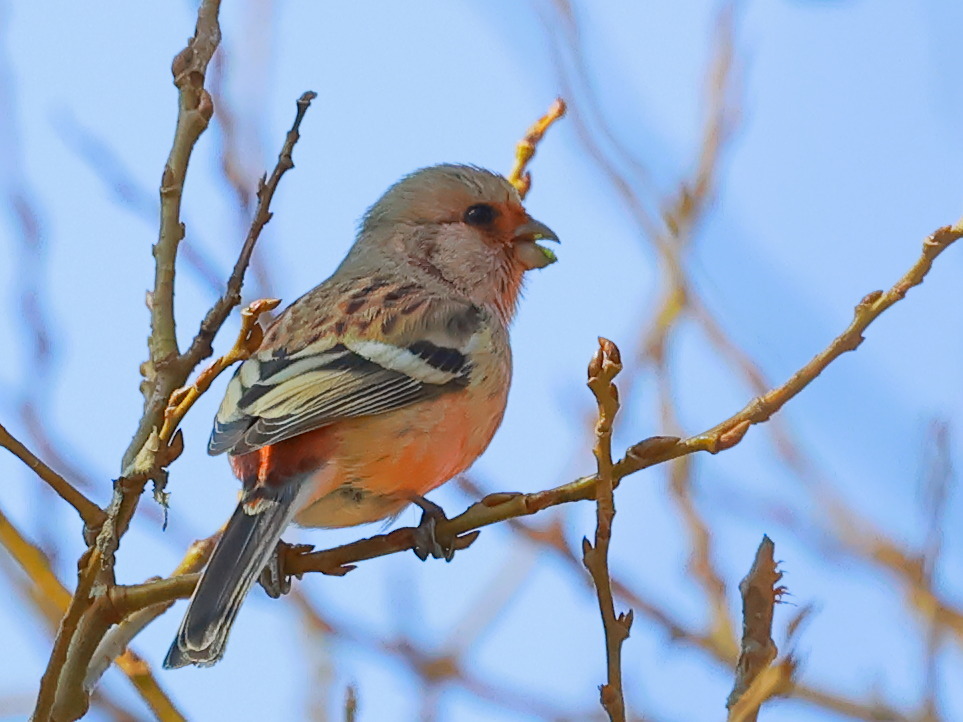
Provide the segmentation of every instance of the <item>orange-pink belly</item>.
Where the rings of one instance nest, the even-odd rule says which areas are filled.
[[[332,454],[311,480],[316,489],[311,499],[294,520],[300,525],[315,527],[343,527],[375,521],[397,514],[416,496],[424,495],[469,467],[488,445],[502,419],[507,392],[475,387],[385,414],[339,422],[330,429],[335,441]]]

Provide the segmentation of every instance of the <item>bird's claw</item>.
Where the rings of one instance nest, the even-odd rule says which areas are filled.
[[[289,549],[296,551],[309,551],[314,548],[310,545],[291,545],[279,540],[275,549],[258,578],[258,582],[270,598],[278,598],[290,592],[291,588],[291,575],[285,573],[284,566],[284,557]]]
[[[476,539],[480,532],[476,530],[460,536],[448,535],[439,536],[437,532],[437,526],[440,521],[447,521],[447,517],[441,507],[423,497],[417,496],[411,500],[423,510],[421,521],[415,531],[415,542],[412,548],[416,556],[424,562],[429,556],[450,562],[457,550],[467,548]]]

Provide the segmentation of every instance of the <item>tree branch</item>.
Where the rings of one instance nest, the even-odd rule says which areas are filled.
[[[756,722],[759,708],[766,697],[754,705],[740,704],[758,678],[768,669],[778,654],[778,649],[772,638],[772,628],[775,606],[780,596],[785,592],[784,588],[775,586],[782,576],[782,572],[777,571],[774,556],[774,545],[768,536],[764,536],[749,572],[739,585],[743,606],[743,633],[734,686],[726,702],[730,722],[737,719],[747,722]],[[737,708],[741,711],[736,715]]]
[[[65,588],[53,570],[44,552],[29,541],[0,510],[0,542],[33,585],[29,591],[38,609],[50,623],[52,631],[56,631],[61,616],[71,600],[70,592]],[[164,690],[160,686],[147,664],[134,653],[130,651],[114,660],[158,718],[171,721],[183,719]]]
[[[597,522],[594,545],[585,537],[582,542],[582,559],[595,584],[603,623],[607,665],[607,682],[600,686],[600,701],[612,722],[625,722],[624,692],[622,686],[621,653],[622,645],[629,635],[633,619],[633,611],[616,615],[608,559],[613,520],[615,515],[614,496],[615,483],[611,450],[612,425],[619,407],[618,390],[612,381],[622,368],[619,350],[610,340],[599,338],[599,348],[588,367],[588,385],[597,399],[598,416],[594,454],[597,462],[597,481],[596,488]]]
[[[48,466],[8,432],[6,428],[0,425],[0,446],[6,448],[13,454],[22,461],[55,491],[62,498],[76,510],[83,521],[86,528],[95,529],[101,525],[106,517],[105,512],[60,475]]]
[[[738,444],[751,426],[765,422],[814,380],[827,366],[844,353],[855,350],[864,340],[862,334],[885,310],[904,298],[909,289],[920,284],[931,269],[936,258],[953,243],[963,236],[963,219],[955,225],[939,228],[923,242],[922,254],[910,269],[887,292],[875,291],[867,294],[855,308],[854,318],[850,325],[823,350],[782,385],[754,399],[736,414],[704,432],[664,447],[650,448],[646,440],[628,450],[624,458],[616,464],[615,472],[618,479],[639,470],[696,451],[707,451],[714,454]]]
[[[173,144],[163,172],[160,190],[160,225],[158,241],[153,250],[156,262],[154,289],[150,297],[151,320],[150,345],[152,373],[156,373],[164,364],[178,355],[174,309],[174,280],[177,248],[184,235],[184,227],[180,217],[181,205],[188,164],[195,144],[208,125],[214,111],[213,101],[204,86],[207,67],[220,42],[221,34],[218,19],[220,0],[208,0],[200,5],[194,36],[172,62],[173,81],[179,92],[179,109]]]
[[[203,89],[204,73],[220,39],[218,19],[220,0],[203,0],[199,8],[195,34],[173,62],[172,70],[179,93],[178,121],[171,152],[163,174],[161,192],[161,222],[158,241],[153,248],[156,264],[154,289],[150,298],[151,314],[150,361],[144,366],[146,407],[138,429],[125,453],[122,466],[125,477],[115,483],[113,497],[95,544],[81,560],[78,584],[62,621],[41,683],[33,718],[34,722],[50,721],[60,682],[60,676],[82,617],[93,603],[91,596],[99,582],[112,583],[113,555],[136,507],[138,498],[154,469],[161,451],[159,444],[150,442],[159,426],[171,392],[183,384],[190,369],[169,368],[177,353],[173,306],[174,267],[178,243],[183,236],[183,227],[180,221],[180,203],[189,158],[197,139],[206,126],[213,110],[209,94]],[[61,712],[60,716],[79,716],[87,709],[85,705]]]
[[[225,292],[207,312],[193,341],[183,357],[192,367],[211,354],[214,337],[234,307],[240,303],[243,281],[256,243],[264,227],[274,215],[270,210],[270,205],[282,176],[294,166],[292,154],[295,145],[300,137],[300,125],[311,103],[318,95],[312,91],[306,91],[298,100],[295,120],[285,139],[276,165],[270,176],[260,179],[257,193],[258,203],[248,234],[227,284]]]

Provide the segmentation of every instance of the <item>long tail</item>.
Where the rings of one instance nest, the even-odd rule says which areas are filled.
[[[241,501],[227,525],[193,594],[175,640],[171,646],[163,664],[164,668],[173,669],[188,665],[211,666],[222,658],[230,630],[242,602],[274,551],[282,533],[297,509],[298,493],[304,484],[290,483],[274,500],[262,502],[254,514]]]

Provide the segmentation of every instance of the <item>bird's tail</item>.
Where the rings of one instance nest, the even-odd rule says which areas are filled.
[[[223,655],[227,639],[238,610],[253,583],[267,563],[282,533],[296,512],[299,492],[305,484],[289,482],[272,500],[262,500],[253,511],[242,500],[228,523],[196,587],[176,637],[163,663],[164,668],[173,669],[188,665],[209,666],[215,664]]]

